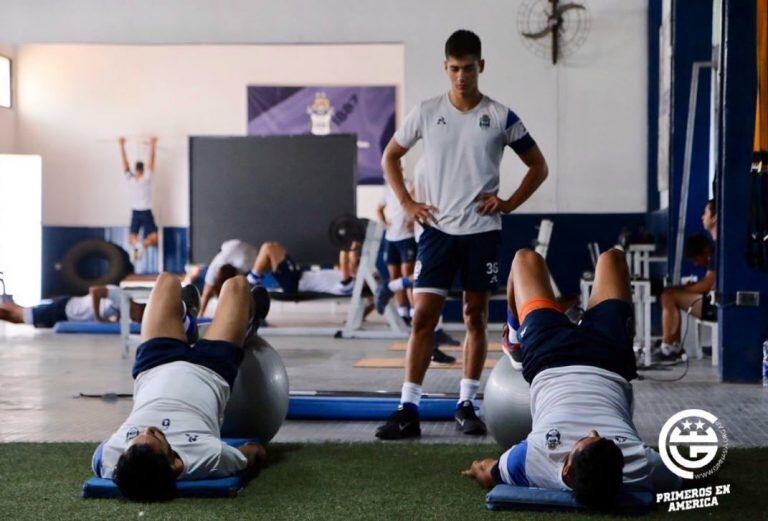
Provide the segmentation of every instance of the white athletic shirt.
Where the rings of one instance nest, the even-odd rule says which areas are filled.
[[[134,383],[134,403],[132,412],[120,427],[104,444],[100,462],[94,470],[102,478],[111,478],[117,461],[132,439],[147,427],[156,427],[164,433],[173,450],[178,454],[184,464],[184,469],[177,479],[184,480],[195,480],[233,475],[247,467],[247,458],[238,450],[222,442],[220,438],[220,429],[226,404],[231,390],[225,380],[216,373],[202,366],[186,362],[179,361],[161,365],[139,374]]]
[[[634,490],[653,492],[675,481],[675,477],[666,470],[659,456],[642,442],[632,420],[633,404],[632,385],[616,373],[592,366],[568,366],[543,370],[535,377],[530,387],[531,395],[532,430],[527,439],[505,452],[499,460],[499,468],[503,481],[510,484],[555,489],[570,490],[562,480],[562,471],[565,459],[574,444],[594,429],[600,436],[614,441],[623,453],[625,463],[623,471],[625,487]]]
[[[390,186],[385,184],[380,204],[384,206],[384,214],[389,225],[385,232],[385,237],[387,241],[394,242],[412,238],[414,237],[414,221],[407,215]],[[406,181],[406,188],[410,189],[411,183]]]
[[[96,318],[93,309],[93,301],[90,294],[79,297],[71,297],[67,303],[65,309],[66,316],[69,321],[94,321]],[[118,317],[120,312],[120,301],[121,291],[118,286],[112,285],[107,285],[107,297],[101,299],[99,305],[101,317],[106,320],[114,317]]]
[[[251,270],[258,255],[258,248],[250,244],[237,239],[232,239],[222,243],[220,251],[212,260],[209,265],[205,277],[205,283],[208,285],[214,285],[219,270],[224,264],[229,264],[236,268],[242,275]]]
[[[419,201],[436,207],[438,223],[434,227],[448,234],[463,235],[501,229],[501,215],[481,216],[476,212],[478,195],[489,193],[497,193],[499,188],[499,168],[505,146],[509,145],[519,154],[530,149],[535,143],[516,114],[506,107],[486,96],[471,111],[461,112],[451,103],[447,93],[420,103],[408,115],[403,126],[395,134],[396,141],[404,148],[412,148],[420,138],[424,140],[424,178],[418,181],[424,191],[424,198]]]
[[[132,210],[140,211],[151,210],[152,205],[151,200],[151,185],[152,171],[146,168],[140,179],[127,170],[126,173],[129,185],[131,197],[131,206]]]
[[[298,292],[319,292],[337,294],[341,295],[346,294],[339,291],[341,279],[341,275],[340,271],[333,269],[322,269],[318,270],[309,270],[302,272],[298,287]]]

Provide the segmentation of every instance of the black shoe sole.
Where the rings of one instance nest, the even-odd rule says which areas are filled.
[[[456,429],[464,434],[468,435],[479,436],[487,434],[487,429],[485,425],[481,423],[479,424],[473,422],[470,424],[461,425],[456,420],[455,425]]]

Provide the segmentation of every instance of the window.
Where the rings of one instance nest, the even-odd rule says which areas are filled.
[[[0,107],[9,108],[11,107],[11,60],[7,57],[0,55]]]

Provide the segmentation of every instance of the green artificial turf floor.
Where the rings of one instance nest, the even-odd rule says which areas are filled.
[[[323,520],[391,519],[414,520],[451,519],[463,520],[488,519],[578,520],[608,518],[603,516],[566,513],[492,512],[485,509],[483,491],[471,480],[460,475],[460,470],[474,458],[498,456],[494,446],[359,443],[355,444],[336,443],[297,445],[276,444],[270,447],[271,464],[235,499],[180,499],[164,504],[139,504],[116,500],[86,500],[80,498],[81,484],[90,474],[89,463],[95,444],[83,443],[47,444],[14,443],[0,445],[0,520],[120,520],[274,519]],[[731,495],[719,497],[720,506],[711,509],[671,513],[660,510],[641,519],[737,519],[741,521],[768,519],[768,448],[731,450],[712,483],[730,483]]]

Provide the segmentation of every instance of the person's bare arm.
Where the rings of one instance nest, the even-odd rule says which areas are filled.
[[[198,313],[198,317],[203,317],[208,304],[211,297],[213,293],[213,286],[206,283],[203,288],[203,291],[201,297],[201,302],[200,309]]]
[[[246,470],[251,474],[256,474],[264,465],[266,461],[266,451],[264,446],[255,442],[249,442],[237,448],[246,458],[248,462]]]
[[[482,215],[489,215],[497,212],[508,213],[512,212],[528,200],[548,176],[548,167],[545,158],[536,144],[528,150],[518,155],[523,162],[528,168],[528,170],[519,186],[515,191],[508,199],[504,200],[500,198],[495,194],[482,194],[478,197],[479,205],[477,211]]]
[[[699,281],[681,286],[682,290],[689,293],[702,294],[710,292],[713,288],[715,284],[715,271],[711,270],[708,270],[703,278]]]
[[[89,289],[89,294],[91,298],[93,312],[95,317],[96,321],[100,322],[104,322],[108,321],[101,316],[100,309],[100,301],[108,296],[108,288],[105,286],[91,286]]]
[[[150,151],[149,165],[149,169],[154,175],[156,155],[157,144],[158,138],[153,136],[149,139]]]
[[[131,173],[130,167],[127,156],[125,148],[125,144],[126,140],[122,135],[118,140],[120,146],[122,162],[123,164],[123,168],[124,172],[128,172]]]
[[[393,137],[385,149],[382,160],[382,165],[384,172],[386,181],[394,192],[397,199],[403,207],[404,211],[413,219],[423,223],[437,223],[434,213],[438,211],[435,207],[419,202],[414,201],[407,189],[404,180],[401,162],[402,157],[407,153],[409,149],[402,147]]]
[[[497,484],[492,475],[491,471],[498,461],[494,459],[490,459],[477,460],[473,461],[469,468],[462,471],[462,475],[475,479],[482,488],[487,489],[493,488]]]

